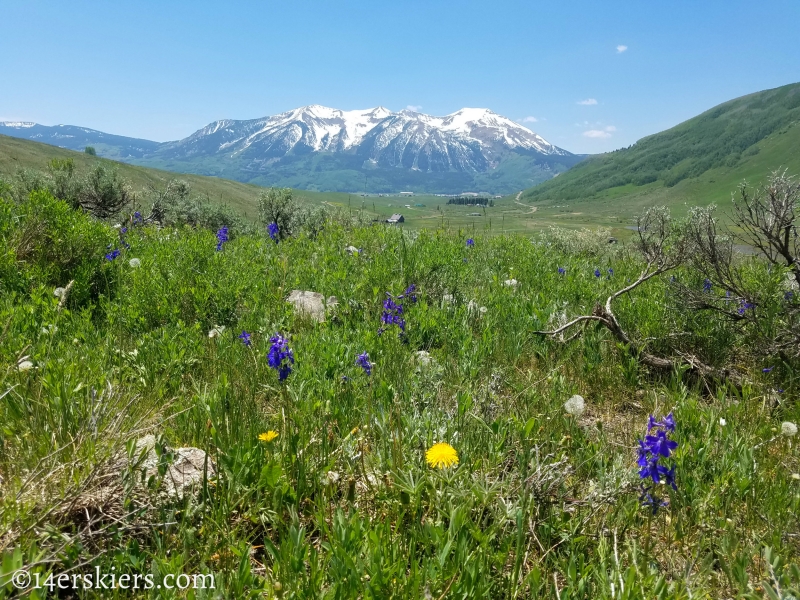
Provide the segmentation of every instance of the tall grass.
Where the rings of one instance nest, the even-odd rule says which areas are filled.
[[[218,252],[213,231],[132,227],[117,259],[92,262],[93,292],[71,297],[61,309],[52,289],[78,277],[80,266],[49,270],[15,253],[30,210],[51,200],[32,196],[25,205],[3,204],[1,231],[15,270],[2,270],[0,306],[0,507],[2,576],[24,566],[42,574],[94,569],[133,573],[215,573],[216,589],[197,597],[364,598],[756,598],[798,595],[800,550],[800,460],[795,439],[780,434],[781,421],[800,421],[793,367],[785,364],[767,374],[748,362],[747,331],[685,311],[666,280],[654,282],[619,304],[620,320],[660,351],[690,349],[711,363],[735,362],[750,369],[749,382],[740,390],[646,372],[601,329],[587,328],[582,338],[568,343],[536,337],[531,332],[587,310],[639,271],[639,262],[626,251],[577,255],[519,236],[481,238],[469,249],[465,236],[443,232],[407,233],[382,226],[354,228],[331,223],[313,239],[302,235],[275,243],[265,236],[236,236]],[[218,471],[196,493],[178,501],[158,495],[156,481],[143,491],[130,470],[109,468],[134,452],[132,442],[150,432],[170,447],[193,446],[206,450]],[[677,492],[665,491],[670,505],[652,517],[640,504],[635,450],[650,415],[673,411],[677,424]],[[284,300],[292,289],[313,290],[339,300],[321,324],[297,314]],[[413,282],[419,301],[405,301],[406,335],[393,326],[378,334],[385,293],[400,294]],[[285,383],[267,363],[271,335],[287,335],[297,363]],[[425,451],[435,442],[448,442],[458,451],[459,466],[439,471],[425,464]],[[79,232],[101,226],[81,216],[72,233],[50,241],[56,254]],[[586,398],[586,413],[567,415],[563,403],[576,392]],[[363,351],[375,365],[369,376],[355,362]],[[280,433],[272,443],[257,439],[267,429]],[[434,360],[426,365],[415,353],[427,350]],[[249,348],[237,337],[244,330],[252,334]],[[103,225],[99,239],[118,235]],[[43,220],[48,232],[60,221]],[[350,256],[347,245],[364,249]]]

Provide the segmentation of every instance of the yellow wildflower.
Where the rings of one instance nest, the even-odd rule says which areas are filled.
[[[259,435],[258,438],[260,440],[268,443],[273,441],[279,437],[279,432],[272,430],[268,430],[268,431]]]
[[[426,461],[431,467],[438,468],[447,468],[454,465],[457,465],[459,461],[457,452],[452,446],[446,443],[441,442],[433,445],[426,453]]]

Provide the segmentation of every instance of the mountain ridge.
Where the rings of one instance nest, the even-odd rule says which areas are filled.
[[[110,135],[77,126],[47,126],[16,123],[0,123],[0,133],[44,142],[78,150],[89,144],[97,147],[98,154],[130,163],[195,174],[219,176],[262,185],[278,185],[330,191],[354,191],[366,186],[368,191],[387,192],[402,190],[425,192],[454,193],[478,187],[501,195],[546,180],[584,158],[557,147],[526,127],[486,108],[463,108],[446,116],[434,116],[406,109],[394,113],[382,106],[348,111],[312,104],[271,116],[248,120],[220,119],[179,140],[162,143]]]

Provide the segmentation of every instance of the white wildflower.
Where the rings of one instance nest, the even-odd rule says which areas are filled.
[[[800,473],[794,473],[791,475],[792,479],[796,480],[800,480]]]
[[[130,258],[129,263],[130,267],[135,268],[137,268],[141,266],[141,260],[138,258]]]
[[[486,314],[488,311],[488,309],[484,306],[483,306],[479,308],[479,312],[482,314]]]
[[[720,416],[719,421],[720,426],[725,426],[727,423],[725,419],[721,417]]]
[[[218,337],[220,337],[225,329],[225,326],[222,326],[216,325],[208,332],[208,337],[211,339]]]
[[[504,285],[508,287],[515,287],[518,285],[518,281],[516,279],[512,278],[504,281]]]
[[[792,437],[796,435],[798,431],[798,428],[796,424],[792,422],[786,421],[781,424],[781,434],[782,434],[788,437]]]
[[[574,395],[564,404],[564,408],[566,412],[576,417],[580,417],[584,413],[585,409],[585,402],[583,397],[579,395]]]
[[[61,287],[56,287],[53,292],[55,297],[59,298],[63,297],[63,296],[65,292],[65,288]]]
[[[340,477],[339,473],[334,471],[329,471],[321,476],[321,481],[322,485],[335,485],[339,481]]]
[[[31,370],[34,366],[32,362],[28,360],[24,360],[19,363],[17,368],[19,372],[25,372]]]

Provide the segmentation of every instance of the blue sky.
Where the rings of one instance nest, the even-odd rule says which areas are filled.
[[[800,81],[799,0],[669,0],[485,1],[337,1],[227,2],[181,1],[47,2],[31,0],[0,5],[0,119],[81,125],[112,133],[163,141],[182,138],[217,118],[253,119],[313,103],[349,110],[383,105],[395,111],[412,105],[429,114],[444,115],[464,107],[485,107],[522,122],[551,142],[573,152],[592,153],[627,146],[643,136],[666,129],[721,102],[748,93]]]

